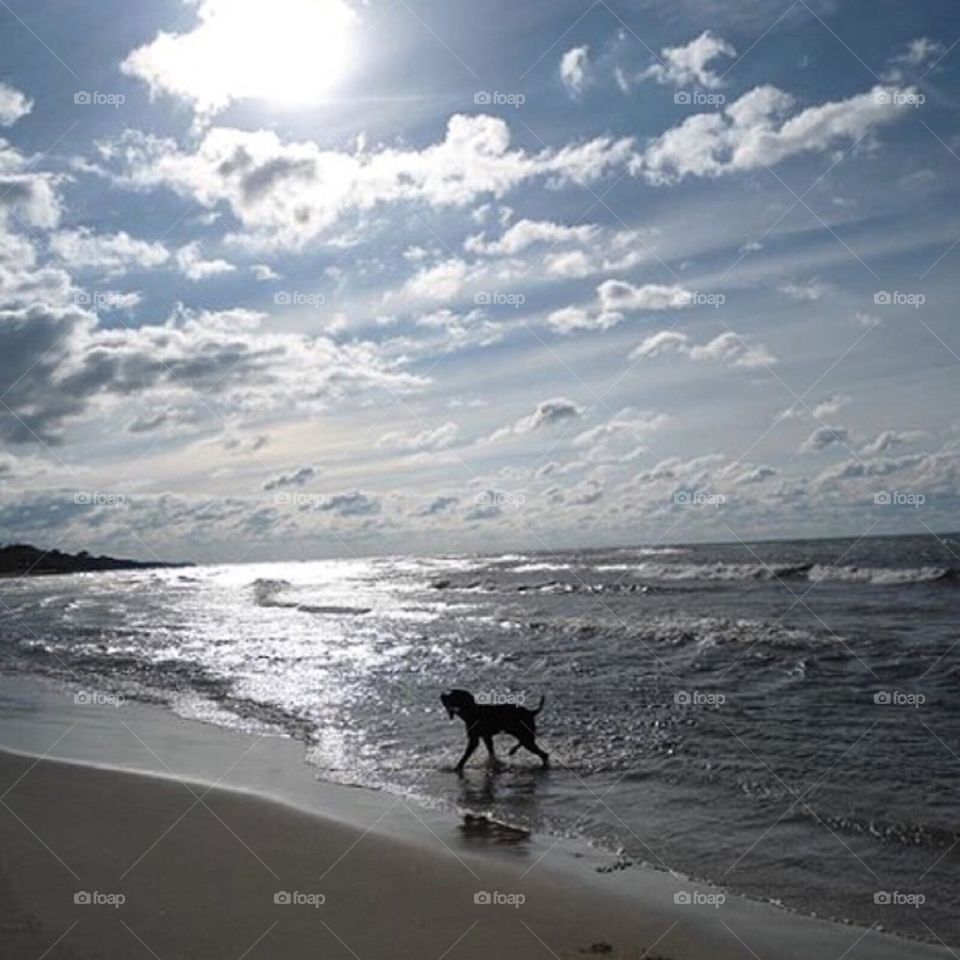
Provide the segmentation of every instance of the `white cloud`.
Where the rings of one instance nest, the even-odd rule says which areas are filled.
[[[715,363],[726,366],[750,369],[770,366],[777,363],[777,358],[761,344],[751,344],[733,331],[726,332],[703,344],[693,344],[687,334],[674,331],[661,331],[646,338],[630,355],[630,360],[649,359],[672,353],[678,353],[697,361]]]
[[[560,64],[560,73],[561,79],[568,92],[575,98],[580,96],[585,88],[592,80],[592,68],[589,56],[589,48],[587,44],[567,50],[563,55]]]
[[[140,240],[132,237],[124,231],[113,234],[97,234],[88,228],[62,231],[51,238],[50,247],[71,267],[77,269],[92,269],[109,276],[119,275],[132,269],[149,270],[165,264],[170,259],[170,253],[163,244]]]
[[[599,228],[589,224],[570,226],[549,221],[521,219],[509,227],[498,240],[488,241],[481,235],[468,238],[464,245],[466,251],[485,256],[514,256],[525,251],[534,245],[545,244],[555,245],[569,243],[587,244],[595,240],[599,232]]]
[[[262,488],[266,491],[270,491],[292,486],[302,486],[308,481],[314,478],[316,472],[314,467],[310,465],[305,465],[288,474],[282,474],[264,483]]]
[[[893,121],[912,108],[907,97],[911,90],[878,85],[870,91],[842,100],[807,108],[786,119],[781,119],[794,105],[794,98],[772,86],[758,86],[721,111],[695,114],[653,142],[634,166],[634,171],[655,184],[674,183],[687,176],[716,177],[774,165],[789,157],[806,152],[819,152],[847,141],[857,142],[875,125]]]
[[[815,302],[821,299],[826,292],[826,285],[814,280],[802,283],[788,282],[779,286],[778,290],[790,299],[799,302]]]
[[[369,150],[358,147],[352,152],[323,149],[315,141],[283,142],[275,132],[214,128],[208,131],[194,151],[182,151],[175,142],[130,130],[116,141],[99,145],[104,158],[120,167],[116,181],[133,189],[151,189],[167,186],[209,208],[226,203],[249,234],[248,241],[268,247],[298,247],[331,229],[343,217],[368,211],[382,204],[421,202],[440,207],[463,207],[483,196],[499,197],[533,178],[548,178],[553,183],[590,183],[614,169],[625,167],[634,155],[632,138],[603,138],[534,153],[510,146],[510,129],[501,118],[483,115],[450,117],[443,140],[420,149],[381,148]]]
[[[716,36],[707,30],[687,45],[661,49],[662,61],[651,65],[645,72],[644,76],[652,78],[661,84],[672,84],[679,87],[689,84],[696,84],[706,88],[715,88],[721,85],[721,77],[708,68],[710,63],[721,56],[732,57],[736,55],[736,51],[730,43]]]
[[[0,82],[0,126],[9,127],[24,116],[28,115],[32,110],[34,102],[20,91],[6,83]]]
[[[916,430],[900,431],[887,430],[882,432],[872,441],[864,445],[861,449],[861,453],[868,456],[874,456],[900,446],[916,442],[922,439],[927,435],[925,431]]]
[[[808,453],[817,453],[837,444],[846,444],[849,438],[849,432],[845,426],[822,426],[814,430],[801,446],[801,452]]]
[[[638,312],[653,312],[683,308],[691,305],[695,295],[690,291],[675,285],[647,284],[637,286],[625,281],[609,279],[597,286],[598,305],[596,309],[579,306],[570,306],[556,310],[548,315],[547,322],[552,328],[561,333],[568,333],[580,330],[604,330],[616,325],[622,321],[625,313]]]
[[[147,82],[152,94],[164,93],[189,101],[201,114],[220,111],[235,100],[260,99],[311,103],[323,97],[346,65],[350,52],[350,35],[358,17],[343,0],[225,0],[196,0],[196,24],[188,33],[159,33],[152,42],[133,50],[121,64],[121,71]]]
[[[267,282],[281,279],[281,275],[268,265],[264,264],[253,264],[249,268],[258,282]]]
[[[515,421],[512,425],[501,428],[489,437],[489,442],[495,442],[512,435],[524,435],[577,419],[582,415],[583,409],[573,401],[563,397],[554,397],[540,402],[532,413]]]
[[[204,259],[202,256],[200,243],[195,241],[180,248],[176,254],[177,266],[186,278],[192,281],[200,281],[218,275],[235,271],[235,266],[223,259]]]
[[[408,432],[392,431],[381,436],[377,445],[404,452],[417,452],[441,450],[451,446],[456,439],[459,431],[458,425],[451,421],[434,428],[426,428],[421,431]]]

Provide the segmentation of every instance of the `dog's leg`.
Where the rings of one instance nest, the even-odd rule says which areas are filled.
[[[497,757],[495,751],[493,738],[489,735],[484,735],[483,740],[488,752],[488,759],[491,766],[495,768],[501,765]]]
[[[464,753],[456,767],[457,773],[462,773],[464,766],[479,744],[479,737],[471,733],[469,736],[468,743]]]
[[[525,739],[518,744],[517,747],[522,746],[527,750],[538,756],[541,760],[544,766],[549,766],[549,754],[538,747],[534,739],[531,737],[526,739]]]

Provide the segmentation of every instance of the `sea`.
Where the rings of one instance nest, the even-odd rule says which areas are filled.
[[[590,844],[605,854],[603,870],[663,869],[806,913],[960,947],[960,535],[896,537],[526,552],[494,555],[396,556],[287,563],[219,565],[0,580],[0,670],[69,682],[101,696],[160,702],[183,716],[243,730],[295,737],[320,779],[387,791],[520,837],[532,834]],[[481,746],[462,779],[452,769],[464,747],[463,723],[447,718],[439,694],[454,687],[471,690],[480,702],[545,706],[538,718],[539,740],[553,758],[548,770],[524,750],[507,759],[511,739],[499,738],[503,768],[489,769]]]

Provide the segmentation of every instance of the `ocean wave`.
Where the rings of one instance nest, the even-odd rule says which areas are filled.
[[[883,843],[899,844],[935,848],[951,847],[960,841],[960,833],[953,829],[937,825],[907,821],[894,821],[872,818],[827,814],[808,807],[798,813],[799,815],[811,818],[838,833],[872,837]]]
[[[956,580],[956,571],[946,567],[928,566],[913,568],[888,568],[820,565],[816,564],[809,569],[808,577],[811,581],[820,582],[828,581],[850,583],[863,583],[880,586],[894,586]]]

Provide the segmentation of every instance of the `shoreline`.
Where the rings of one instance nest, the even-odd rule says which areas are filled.
[[[362,941],[372,920],[349,902],[293,924],[250,888],[244,871],[233,877],[238,852],[256,867],[250,851],[270,850],[285,867],[275,872],[296,877],[303,857],[325,856],[331,847],[375,850],[373,862],[348,855],[340,865],[349,886],[370,889],[377,905],[380,946],[398,933],[384,918],[395,908],[421,915],[411,956],[439,955],[455,938],[435,950],[440,930],[453,933],[449,917],[462,924],[460,934],[475,920],[492,940],[470,934],[449,956],[487,956],[510,942],[513,950],[543,951],[530,932],[532,928],[557,954],[574,956],[595,944],[612,944],[614,956],[636,956],[662,937],[652,954],[673,960],[702,957],[747,958],[756,953],[798,960],[846,953],[849,960],[892,960],[907,951],[919,958],[948,957],[948,951],[925,942],[894,937],[861,927],[815,919],[759,901],[727,895],[721,906],[710,902],[722,891],[647,867],[598,874],[594,864],[610,860],[540,836],[508,844],[496,836],[467,834],[448,814],[418,807],[390,794],[318,781],[303,759],[301,745],[285,738],[248,735],[176,716],[164,708],[132,703],[119,709],[78,706],[57,685],[0,676],[0,765],[5,790],[26,772],[5,801],[54,850],[67,843],[78,862],[95,861],[102,846],[118,843],[113,824],[127,824],[119,845],[147,847],[192,803],[196,807],[170,834],[183,832],[192,840],[173,854],[157,846],[158,883],[174,915],[194,916],[175,894],[185,883],[194,899],[210,898],[210,867],[221,872],[242,917],[252,914],[291,930],[283,955],[297,958],[296,936],[325,931],[317,921],[332,918]],[[63,877],[75,881],[11,812],[1,819],[3,888],[20,903],[27,894],[40,905],[33,923],[67,927],[77,916],[63,905]],[[473,904],[477,890],[523,893],[528,901],[520,907]],[[243,839],[248,849],[220,825],[194,801],[209,789],[209,802]],[[63,812],[84,825],[85,837],[61,837]],[[160,956],[193,947],[172,943],[164,951],[150,943]],[[436,878],[440,886],[427,897],[423,877]],[[678,891],[701,903],[675,903]],[[144,909],[136,922],[151,926],[150,912]],[[187,820],[206,824],[197,836]],[[376,867],[377,857],[390,863],[389,871]],[[33,881],[20,870],[31,862]]]

